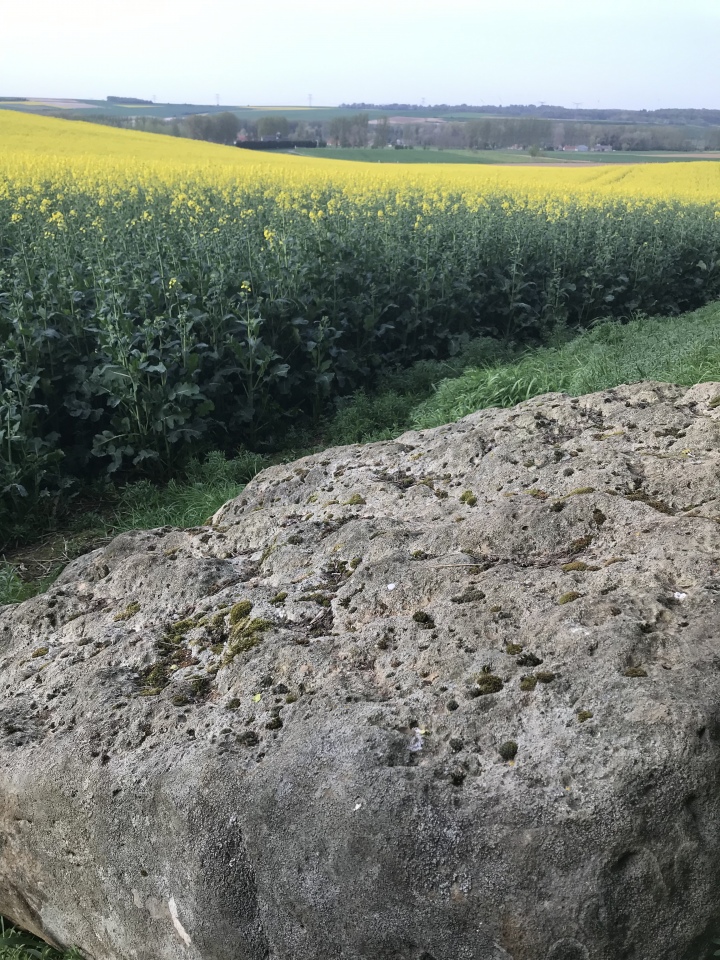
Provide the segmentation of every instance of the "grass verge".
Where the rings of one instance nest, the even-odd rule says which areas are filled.
[[[603,321],[562,346],[533,349],[512,362],[469,368],[461,376],[441,381],[431,396],[414,407],[410,415],[412,426],[423,429],[455,421],[477,410],[493,406],[507,407],[544,393],[561,391],[576,396],[643,380],[653,380],[690,386],[700,382],[720,380],[720,304],[713,304],[699,310],[674,318],[639,318],[627,323]]]

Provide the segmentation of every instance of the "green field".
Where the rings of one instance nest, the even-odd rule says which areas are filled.
[[[612,153],[592,152],[582,153],[555,151],[532,157],[527,151],[509,150],[484,150],[421,148],[408,149],[327,147],[320,149],[295,149],[294,154],[324,159],[379,163],[523,164],[532,164],[536,165],[618,163],[630,164],[717,160],[717,155],[707,155],[700,153],[688,153],[681,155],[663,155],[656,152],[616,152]]]
[[[424,149],[420,148],[398,150],[385,148],[356,148],[329,147],[320,149],[298,149],[293,152],[299,155],[326,159],[378,163],[450,163],[483,164],[505,162],[521,162],[529,158],[525,155],[515,155],[511,160],[499,159],[500,155],[504,158],[509,151],[484,151]]]

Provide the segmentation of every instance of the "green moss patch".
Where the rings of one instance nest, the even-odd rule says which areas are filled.
[[[114,616],[114,621],[124,621],[128,620],[137,613],[138,613],[141,608],[140,604],[136,600],[127,605],[125,609]]]
[[[244,620],[234,625],[231,629],[226,653],[222,665],[227,665],[232,662],[237,655],[248,651],[262,642],[262,634],[273,625],[270,621],[260,618]]]
[[[503,682],[500,677],[488,672],[481,672],[475,679],[475,683],[479,689],[480,695],[487,695],[497,693],[503,689]]]
[[[648,676],[647,671],[641,667],[632,667],[628,668],[623,672],[623,676],[630,678],[640,678]]]
[[[230,611],[229,618],[230,624],[234,626],[246,618],[250,613],[253,607],[253,603],[249,599],[244,599],[233,605]]]
[[[557,603],[560,605],[564,605],[573,602],[578,599],[583,595],[575,591],[569,591],[559,596]]]

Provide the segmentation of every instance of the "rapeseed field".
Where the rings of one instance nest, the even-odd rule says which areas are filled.
[[[85,479],[102,475],[168,477],[196,452],[276,445],[299,422],[318,420],[338,396],[372,384],[381,372],[421,359],[451,355],[470,339],[486,336],[517,344],[541,343],[558,328],[583,328],[604,316],[681,313],[718,296],[720,281],[720,163],[572,168],[363,164],[256,152],[0,110],[0,521],[38,504],[57,505]]]

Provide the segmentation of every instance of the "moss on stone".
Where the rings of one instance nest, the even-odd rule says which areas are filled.
[[[345,501],[344,505],[354,506],[365,505],[366,501],[362,495],[355,493],[346,501]]]
[[[460,497],[460,502],[467,504],[469,506],[475,506],[477,503],[477,498],[474,493],[470,490],[466,490]]]
[[[525,692],[529,692],[534,690],[536,686],[538,681],[535,676],[530,675],[521,677],[520,682],[520,687],[521,691]]]
[[[487,695],[499,692],[503,687],[503,682],[500,677],[488,672],[483,671],[475,677],[475,683],[479,689],[479,695]]]
[[[270,621],[260,618],[255,618],[251,620],[246,619],[239,622],[233,626],[230,632],[228,645],[225,654],[223,665],[227,665],[232,662],[237,655],[250,650],[262,642],[262,634],[273,625]]]
[[[568,591],[560,596],[557,601],[558,605],[562,605],[573,602],[578,599],[583,595],[575,591]]]
[[[133,616],[141,609],[139,602],[133,601],[126,606],[124,610],[116,614],[113,618],[115,622],[128,620]]]
[[[581,552],[589,547],[593,540],[593,536],[589,534],[572,541],[570,545],[570,552],[575,554]]]
[[[162,692],[162,691],[169,681],[167,665],[161,661],[157,661],[145,670],[141,676],[140,683],[141,688],[139,692],[141,696],[155,696]]]
[[[582,709],[577,712],[577,718],[579,723],[583,723],[592,718],[593,716],[592,711]]]
[[[524,647],[522,644],[512,643],[508,643],[505,650],[506,654],[513,656],[522,653]]]
[[[45,646],[38,648],[31,653],[31,658],[38,658],[43,657],[47,655],[49,651],[49,647]]]
[[[630,678],[640,678],[648,676],[647,671],[641,667],[637,666],[635,667],[629,667],[624,671],[623,676]]]
[[[474,587],[468,587],[461,594],[451,597],[451,602],[462,604],[472,602],[478,602],[484,600],[486,596],[484,592]]]
[[[173,644],[178,644],[182,642],[186,633],[197,626],[202,618],[188,618],[176,621],[170,624],[166,624],[164,630],[164,640]]]
[[[642,491],[636,491],[636,492],[625,495],[625,499],[634,502],[640,502],[644,503],[656,511],[667,515],[674,516],[676,511],[665,502],[653,498],[648,494]]]
[[[229,623],[234,626],[239,623],[249,615],[253,607],[253,603],[250,600],[246,599],[238,602],[232,606],[229,616]]]
[[[556,679],[556,674],[548,671],[540,671],[535,674],[536,679],[541,683],[546,684],[551,682]]]
[[[271,604],[276,605],[280,605],[284,603],[288,595],[286,591],[281,591],[276,594],[270,601]]]
[[[510,740],[505,742],[498,747],[498,753],[505,762],[515,760],[518,750],[518,744],[514,741]]]
[[[299,597],[299,602],[314,602],[323,607],[330,607],[332,602],[332,595],[319,591],[304,594]]]

